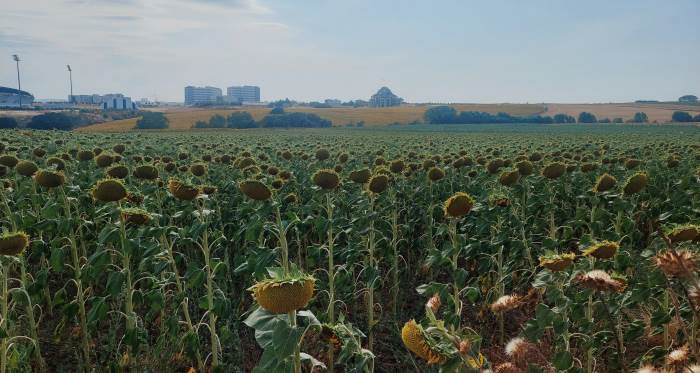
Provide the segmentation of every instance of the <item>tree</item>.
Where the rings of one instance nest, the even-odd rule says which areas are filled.
[[[556,123],[575,123],[576,119],[572,116],[565,114],[555,114],[553,118],[553,122]]]
[[[49,130],[53,129],[62,130],[71,130],[75,124],[75,118],[64,113],[52,112],[33,116],[26,128],[41,130]]]
[[[276,106],[278,107],[274,107],[270,112],[271,115],[278,115],[285,114],[284,108],[281,106]]]
[[[694,95],[684,95],[679,98],[678,101],[684,103],[697,103],[698,101],[698,97]]]
[[[457,123],[457,111],[453,107],[445,106],[435,106],[437,107],[432,107],[426,110],[424,114],[424,119],[426,123],[433,124],[444,124]]]
[[[8,129],[17,128],[18,125],[16,119],[12,117],[0,117],[0,129]]]
[[[597,120],[596,116],[590,113],[586,112],[581,112],[578,117],[578,123],[595,123],[598,121]]]
[[[693,117],[687,112],[681,111],[677,111],[673,113],[672,117],[672,121],[675,122],[691,122],[693,121]]]
[[[243,111],[241,112],[234,112],[229,115],[227,119],[227,126],[230,128],[236,128],[240,129],[249,128],[256,128],[257,125],[251,114],[248,112]]]
[[[643,112],[636,112],[633,118],[633,122],[638,123],[646,123],[648,122],[648,118],[646,114]]]
[[[143,112],[142,116],[137,122],[135,128],[138,129],[165,129],[169,127],[169,121],[164,113],[158,112]]]
[[[226,126],[226,118],[221,115],[217,114],[216,114],[209,118],[209,128],[225,128]]]
[[[292,128],[296,127],[303,128],[326,128],[332,126],[332,122],[322,118],[316,114],[310,113],[294,112],[292,113],[288,113],[277,115],[269,115],[263,118],[260,122],[260,126],[264,128]]]
[[[205,128],[209,128],[209,123],[205,121],[200,120],[196,121],[192,128],[196,128],[200,129]]]

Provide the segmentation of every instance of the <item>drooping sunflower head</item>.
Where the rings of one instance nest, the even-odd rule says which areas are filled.
[[[553,254],[539,257],[540,264],[541,266],[550,270],[550,271],[557,272],[562,271],[568,268],[573,262],[576,256],[572,253],[565,253],[561,254]]]
[[[608,191],[615,187],[617,180],[616,178],[606,173],[598,177],[594,187],[594,191],[599,193]]]
[[[340,178],[338,174],[334,170],[326,169],[322,169],[315,172],[312,177],[312,180],[315,185],[325,190],[332,190],[337,188],[340,184]]]
[[[371,193],[375,194],[379,194],[385,191],[389,184],[389,177],[384,174],[375,174],[368,180],[367,188]]]
[[[120,200],[126,197],[127,193],[126,189],[120,180],[116,179],[104,179],[99,181],[98,181],[92,191],[93,198],[100,201],[105,202],[115,202]]]
[[[129,173],[129,169],[125,166],[120,164],[118,164],[109,168],[106,172],[110,177],[119,179],[123,179],[127,177]]]
[[[95,156],[93,152],[89,150],[82,150],[77,153],[77,159],[82,162],[84,162],[92,160],[94,157]]]
[[[200,189],[197,187],[174,178],[170,178],[168,184],[168,189],[173,196],[178,199],[184,201],[189,201],[195,199],[200,193]]]
[[[18,174],[26,177],[30,177],[34,175],[38,170],[37,166],[34,162],[30,161],[29,161],[24,160],[20,161],[16,164],[15,169]]]
[[[404,161],[400,159],[396,159],[391,162],[389,167],[391,172],[394,173],[401,173],[405,169],[405,165]]]
[[[34,177],[36,183],[46,188],[55,188],[64,184],[65,182],[65,178],[62,172],[58,171],[46,170],[39,170]]]
[[[1,156],[0,157],[0,164],[9,168],[13,168],[17,165],[19,161],[18,158],[12,155],[3,155]]]
[[[583,251],[582,255],[594,257],[598,259],[609,259],[615,256],[615,255],[619,249],[619,243],[610,241],[602,241],[600,242],[595,242],[585,250]]]
[[[190,171],[194,176],[199,177],[203,176],[207,173],[207,168],[206,164],[202,163],[195,163],[190,166]]]
[[[258,282],[247,290],[252,291],[255,301],[264,309],[275,314],[283,314],[306,307],[313,296],[314,291],[315,279],[309,275],[298,275],[287,278],[283,278],[269,279]]]
[[[566,165],[560,162],[554,162],[549,164],[542,169],[542,175],[549,179],[556,179],[562,176],[566,171]]]
[[[21,232],[13,232],[3,233],[0,237],[0,255],[11,256],[18,256],[28,247],[29,243],[29,237],[26,233],[19,231]]]
[[[693,276],[696,267],[695,260],[695,256],[691,251],[685,250],[667,250],[657,254],[654,259],[654,264],[669,277],[685,278],[689,278]]]
[[[470,212],[473,207],[475,203],[474,199],[468,194],[463,192],[458,192],[445,201],[444,206],[444,212],[446,216],[454,218],[458,218],[464,216]]]
[[[626,182],[623,188],[624,194],[629,195],[635,194],[641,192],[645,188],[648,183],[648,175],[643,172],[639,172],[629,177]]]
[[[500,175],[499,179],[499,183],[504,186],[512,186],[516,184],[520,178],[520,174],[518,170],[513,170],[511,171],[505,171]]]
[[[261,201],[269,200],[272,194],[270,189],[262,182],[257,180],[249,179],[239,183],[239,187],[240,191],[248,197],[254,200]]]
[[[611,277],[607,272],[600,270],[593,270],[588,272],[579,274],[575,279],[576,283],[583,287],[602,292],[623,292],[627,284],[625,282],[619,279]]]
[[[48,159],[46,163],[49,168],[60,171],[65,169],[65,162],[62,158],[52,157]]]
[[[138,208],[127,208],[120,210],[120,214],[123,221],[128,224],[137,225],[146,225],[151,219],[151,215],[146,211],[142,209]]]
[[[330,156],[330,152],[326,149],[318,149],[315,154],[316,159],[319,161],[323,161],[329,158]]]
[[[521,176],[528,176],[532,174],[533,172],[534,167],[532,163],[528,160],[522,160],[516,163],[516,167]]]
[[[111,154],[101,153],[103,154],[99,154],[95,159],[95,162],[98,167],[103,168],[110,166],[114,162],[114,158]]]
[[[683,225],[677,226],[669,230],[666,234],[670,241],[674,243],[676,242],[691,241],[696,240],[700,235],[700,226],[692,224]]]
[[[147,180],[154,180],[158,178],[159,174],[157,168],[151,165],[141,165],[136,167],[133,172],[133,176],[138,179]]]
[[[448,359],[448,355],[444,352],[436,349],[428,338],[422,326],[418,324],[415,320],[411,320],[405,323],[401,331],[401,337],[405,347],[422,359],[426,360],[429,365],[435,364],[440,365],[445,364]]]

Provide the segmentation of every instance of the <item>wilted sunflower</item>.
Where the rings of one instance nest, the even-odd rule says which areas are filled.
[[[610,241],[604,241],[600,242],[595,242],[585,250],[583,251],[582,256],[590,256],[594,257],[598,259],[609,259],[615,256],[619,248],[619,243]]]
[[[626,286],[624,282],[618,279],[613,279],[607,272],[600,270],[593,270],[586,273],[581,273],[575,278],[575,282],[579,284],[580,286],[594,290],[604,292],[622,292]]]
[[[0,177],[2,177],[6,175],[9,171],[8,167],[3,165],[0,165]]]
[[[39,158],[43,158],[46,154],[46,150],[45,150],[41,148],[34,148],[32,152],[35,157]]]
[[[667,250],[656,255],[654,259],[654,264],[660,269],[669,277],[677,277],[686,278],[691,277],[695,269],[695,261],[694,254],[687,250]]]
[[[7,232],[0,235],[0,255],[11,256],[18,256],[28,247],[29,243],[29,237],[26,233],[19,231],[21,232]]]
[[[283,314],[306,307],[313,295],[315,280],[312,276],[305,275],[298,278],[288,279],[269,279],[258,282],[247,290],[252,291],[255,301],[264,309],[275,314]]]
[[[340,184],[340,179],[338,174],[334,170],[326,169],[322,169],[315,172],[312,177],[312,180],[315,185],[325,190],[332,190],[337,188]]]
[[[195,163],[190,166],[190,171],[194,176],[199,177],[203,176],[205,175],[207,171],[207,167],[205,164],[201,163]]]
[[[560,162],[555,162],[549,164],[542,169],[542,175],[549,179],[556,179],[562,176],[566,171],[566,165]]]
[[[141,165],[136,167],[133,172],[133,176],[138,179],[147,180],[153,180],[157,179],[159,174],[157,168],[151,165]]]
[[[46,163],[48,167],[58,171],[66,169],[65,168],[65,163],[63,159],[54,157],[52,157],[48,159]]]
[[[372,193],[379,194],[383,192],[387,189],[389,182],[389,176],[382,174],[376,174],[370,178],[367,185],[367,189]]]
[[[637,159],[627,159],[624,164],[624,165],[626,169],[630,170],[635,168],[641,164],[641,161]]]
[[[93,159],[94,158],[94,154],[92,151],[86,150],[82,150],[77,153],[77,159],[82,162],[89,161]]]
[[[515,170],[511,171],[506,171],[501,174],[499,178],[499,183],[504,186],[512,186],[516,184],[520,178],[520,176],[519,171]]]
[[[0,164],[9,168],[14,168],[17,164],[19,161],[15,156],[9,155],[3,155],[1,156],[0,157]]]
[[[290,193],[286,195],[283,200],[285,204],[295,204],[298,202],[298,198],[296,194],[294,193]]]
[[[436,364],[441,365],[447,362],[449,356],[444,352],[440,351],[433,346],[431,346],[431,342],[427,338],[426,334],[421,325],[417,324],[415,320],[411,320],[406,322],[401,331],[401,337],[404,344],[409,350],[421,358],[427,361],[428,365]]]
[[[430,168],[427,175],[429,180],[435,182],[440,180],[445,177],[445,173],[441,168],[437,167],[434,167]]]
[[[151,219],[151,215],[146,211],[142,209],[136,208],[128,208],[120,210],[120,214],[123,221],[128,224],[139,225],[144,225],[148,223]]]
[[[588,162],[587,163],[583,163],[581,166],[581,171],[585,173],[594,171],[597,167],[597,164]]]
[[[37,166],[34,162],[24,160],[18,162],[15,167],[16,172],[20,175],[27,177],[31,177],[32,176],[38,171],[38,167]]]
[[[330,157],[330,153],[328,150],[324,149],[318,149],[315,154],[316,159],[320,161],[323,161],[329,158]]]
[[[126,197],[127,193],[126,189],[122,183],[122,182],[116,179],[105,179],[98,181],[92,191],[93,198],[100,201],[105,202],[113,202],[118,201]]]
[[[623,188],[623,190],[625,195],[630,195],[638,193],[644,189],[648,183],[648,174],[641,172],[635,174],[628,178]]]
[[[573,263],[577,256],[573,253],[565,253],[563,254],[555,254],[543,256],[540,257],[540,265],[545,268],[553,272],[557,272],[562,271],[568,268]]]
[[[527,366],[527,362],[528,358],[533,351],[533,349],[536,347],[522,337],[517,337],[512,339],[506,344],[505,351],[506,355],[514,361],[518,362],[522,366]]]
[[[34,177],[36,183],[46,188],[54,188],[63,185],[65,182],[65,178],[62,172],[47,170],[40,170]]]
[[[95,162],[98,167],[103,168],[110,166],[114,161],[114,157],[108,154],[100,154],[95,158]]]
[[[129,173],[129,170],[126,166],[122,165],[116,165],[109,168],[106,173],[112,178],[123,179],[127,177]]]
[[[497,313],[502,313],[506,312],[511,311],[519,307],[523,304],[520,296],[516,295],[505,295],[500,297],[493,303],[492,303],[490,307],[492,312]]]
[[[675,227],[666,233],[667,236],[671,242],[676,243],[674,242],[692,241],[696,239],[700,236],[700,226],[696,225],[689,224]]]
[[[598,193],[608,191],[613,188],[614,188],[617,182],[616,178],[606,173],[598,177],[594,187],[594,191]]]
[[[205,195],[210,196],[216,193],[217,191],[217,187],[209,185],[203,185],[201,188],[202,193]]]
[[[475,202],[473,198],[468,194],[463,192],[458,192],[445,201],[444,206],[444,210],[445,216],[456,218],[464,216],[473,208]]]
[[[524,160],[517,162],[515,166],[518,170],[519,174],[522,176],[528,176],[532,174],[534,166],[533,165],[530,161],[526,160]]]
[[[500,364],[496,366],[495,367],[493,371],[495,373],[524,373],[524,371],[516,366],[515,364],[509,362],[505,362]]]
[[[268,200],[271,196],[271,192],[269,188],[263,183],[257,180],[246,180],[239,183],[239,187],[240,191],[253,200],[262,201]]]
[[[689,354],[689,350],[687,346],[682,347],[674,350],[669,353],[666,357],[666,363],[671,366],[676,367],[682,367],[688,362]]]
[[[186,183],[174,178],[170,178],[168,184],[168,189],[173,196],[179,200],[188,201],[195,199],[199,195],[200,189],[195,186]]]
[[[398,160],[394,160],[390,163],[390,167],[391,172],[396,173],[402,173],[405,167],[405,164],[403,160],[397,159]]]

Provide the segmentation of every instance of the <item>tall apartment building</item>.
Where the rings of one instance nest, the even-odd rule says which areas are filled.
[[[185,104],[188,105],[211,104],[217,103],[222,95],[222,90],[219,88],[207,86],[206,87],[202,87],[186,86],[185,89]]]
[[[233,86],[227,88],[227,97],[228,101],[242,103],[260,103],[260,88],[257,86]]]

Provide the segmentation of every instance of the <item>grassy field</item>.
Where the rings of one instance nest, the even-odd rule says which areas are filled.
[[[331,120],[334,126],[342,126],[348,123],[356,123],[363,120],[366,126],[381,126],[396,122],[407,123],[422,119],[424,113],[428,106],[424,105],[408,106],[384,108],[336,108],[320,109],[303,107],[287,109],[291,112],[306,112],[315,113],[323,118]],[[212,115],[219,114],[225,116],[235,111],[241,110],[250,112],[255,119],[259,120],[269,113],[270,108],[252,107],[232,110],[222,109],[198,109],[165,111],[170,123],[170,128],[174,130],[187,130],[191,129],[192,124],[199,120],[208,120]],[[454,104],[453,107],[460,111],[480,111],[492,113],[504,112],[514,115],[523,116],[539,114],[545,110],[545,106],[538,104]],[[93,132],[123,132],[132,129],[136,123],[136,119],[130,119],[103,123],[82,128],[78,131]]]
[[[674,111],[686,111],[694,115],[700,114],[700,106],[696,105],[688,105],[665,103],[651,103],[647,104],[635,103],[612,103],[610,104],[546,104],[547,110],[542,114],[552,116],[562,113],[576,117],[582,112],[589,112],[594,114],[598,119],[607,118],[612,119],[620,117],[626,120],[632,118],[636,112],[643,112],[647,114],[650,122],[666,123],[670,121]]]

